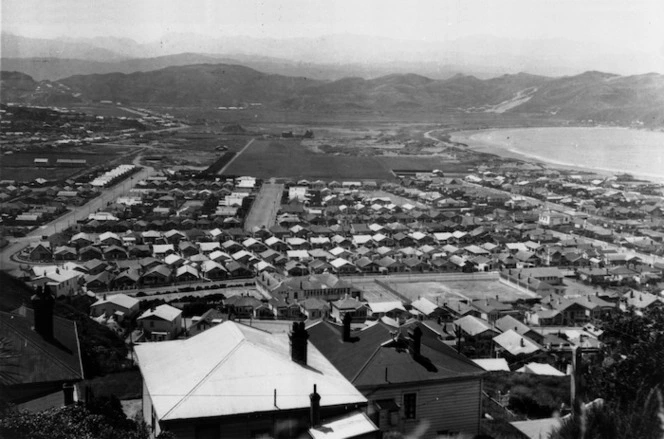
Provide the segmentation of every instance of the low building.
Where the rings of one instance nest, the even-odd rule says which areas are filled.
[[[93,317],[98,317],[103,315],[107,317],[113,316],[119,322],[136,314],[139,310],[139,300],[124,294],[116,294],[109,296],[105,296],[90,306],[90,312]]]
[[[182,332],[182,311],[167,304],[165,304],[146,310],[137,320],[138,327],[143,330],[147,340],[158,341],[172,339],[176,338]]]
[[[465,434],[472,436],[478,434],[481,411],[481,382],[484,370],[439,340],[437,335],[418,322],[396,330],[380,321],[360,331],[351,331],[349,319],[344,325],[337,325],[327,321],[320,321],[309,327],[311,341],[348,380],[369,399],[368,415],[384,434],[393,431],[409,437],[436,438],[446,434],[452,435]]]
[[[326,301],[337,300],[347,295],[351,294],[351,284],[340,279],[336,276],[329,273],[325,273],[316,275],[300,276],[287,278],[268,273],[263,273],[256,277],[256,285],[258,290],[262,293],[272,296],[279,295],[284,299],[290,301],[296,301],[311,298],[317,298]]]
[[[341,417],[357,416],[367,406],[367,400],[316,348],[308,343],[309,336],[303,324],[295,323],[290,334],[275,334],[233,322],[227,321],[188,339],[136,346],[136,352],[143,381],[142,411],[152,438],[164,431],[171,431],[177,438],[262,437],[286,438],[301,437],[327,437],[318,435],[322,427]],[[375,437],[376,427],[365,417],[361,437]],[[356,437],[357,433],[334,437]]]

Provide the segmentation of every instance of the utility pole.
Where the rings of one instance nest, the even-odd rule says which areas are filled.
[[[582,361],[582,347],[574,347],[572,353],[572,361],[571,390],[571,401],[572,415],[577,416],[581,414],[582,410],[582,404],[581,396],[583,392],[581,371]]]

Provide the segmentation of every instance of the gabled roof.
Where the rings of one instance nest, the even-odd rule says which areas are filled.
[[[488,322],[482,319],[472,316],[468,315],[458,319],[453,322],[459,326],[462,330],[471,336],[479,335],[487,331],[499,332],[495,329],[488,323]]]
[[[521,322],[510,315],[506,315],[495,321],[495,326],[502,331],[506,331],[511,329],[517,332],[518,334],[523,335],[531,331],[531,328]]]
[[[527,337],[520,335],[515,331],[511,329],[493,338],[494,342],[511,354],[513,355],[530,354],[541,350],[541,346],[536,343]]]
[[[435,312],[439,307],[435,304],[426,298],[419,298],[411,303],[411,306],[424,315],[428,316]]]
[[[138,304],[139,300],[124,294],[116,294],[108,296],[104,299],[99,299],[98,301],[91,305],[91,307],[102,305],[108,303],[112,303],[123,307],[129,309]]]
[[[180,314],[181,316],[182,311],[174,307],[167,304],[162,304],[153,309],[148,309],[137,319],[156,318],[168,321],[172,321],[176,319]]]
[[[153,402],[156,414],[162,420],[205,418],[282,410],[309,408],[310,404],[309,395],[316,383],[322,407],[366,402],[366,398],[347,381],[321,353],[309,343],[308,350],[308,364],[304,366],[292,361],[289,352],[289,342],[287,334],[272,334],[258,329],[227,321],[189,339],[143,344],[136,347],[141,371],[147,389]]]
[[[327,321],[319,321],[309,328],[310,340],[338,369],[348,379],[357,387],[370,386],[382,386],[392,384],[417,382],[458,378],[465,376],[475,376],[481,374],[484,370],[431,335],[423,335],[421,354],[429,362],[428,367],[417,361],[402,344],[389,344],[393,341],[395,328],[379,322],[365,329],[351,333],[353,341],[341,342],[342,328]],[[387,382],[384,380],[386,367],[388,371]],[[431,332],[423,328],[425,333]]]

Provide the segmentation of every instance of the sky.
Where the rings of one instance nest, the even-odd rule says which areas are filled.
[[[639,60],[657,58],[654,69],[664,72],[664,0],[280,0],[1,0],[2,30],[24,36],[36,38],[116,36],[130,38],[140,43],[156,42],[169,33],[198,34],[212,37],[239,36],[276,39],[307,38],[341,34],[386,37],[400,40],[450,43],[471,36],[498,37],[514,41],[557,40],[586,44],[599,54],[615,52],[640,54]]]
[[[2,30],[25,36],[49,38],[63,36],[75,37],[118,36],[128,37],[140,42],[153,41],[168,33],[198,33],[212,36],[235,35],[277,38],[307,37],[334,34],[354,34],[389,37],[408,40],[447,41],[471,35],[494,35],[512,38],[562,38],[645,49],[664,49],[664,0],[362,0],[298,0],[276,1],[239,0],[235,1],[215,0],[2,0]]]

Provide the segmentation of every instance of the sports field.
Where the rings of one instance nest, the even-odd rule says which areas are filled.
[[[497,298],[502,301],[511,302],[520,299],[530,298],[531,296],[502,283],[497,280],[452,280],[454,281],[432,282],[392,282],[388,285],[411,300],[416,300],[420,297],[428,299],[435,303],[446,303],[462,300],[472,300],[488,298]]]

